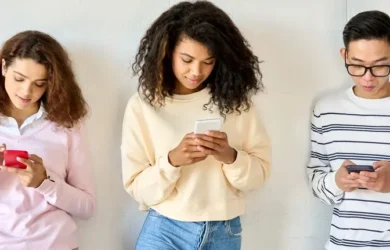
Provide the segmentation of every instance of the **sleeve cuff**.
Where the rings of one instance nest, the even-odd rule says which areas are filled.
[[[179,178],[181,170],[181,167],[175,167],[170,164],[168,159],[168,155],[166,155],[159,158],[158,161],[160,169],[164,172],[166,177],[171,181],[175,181]]]
[[[336,196],[340,195],[344,193],[344,191],[337,186],[335,178],[336,176],[336,172],[330,172],[329,174],[328,172],[326,179],[325,178],[326,183],[326,187],[331,191],[334,196]]]
[[[50,171],[46,170],[47,178],[42,182],[40,186],[36,188],[37,191],[46,197],[46,196],[50,196],[55,195],[57,187],[58,187],[59,183],[59,181],[54,178]]]
[[[237,155],[236,159],[233,163],[229,164],[223,164],[224,166],[224,170],[229,171],[229,173],[235,176],[239,176],[241,173],[244,165],[245,167],[246,163],[246,159],[247,153],[242,151],[236,150],[237,151]]]

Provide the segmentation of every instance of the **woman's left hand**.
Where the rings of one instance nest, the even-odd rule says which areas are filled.
[[[10,173],[14,173],[18,176],[20,181],[23,186],[28,187],[36,188],[40,186],[45,179],[47,178],[46,169],[44,168],[42,159],[36,155],[33,154],[29,156],[29,159],[17,158],[18,161],[26,165],[28,167],[25,169],[21,169],[9,167],[2,167],[2,170],[6,170]]]
[[[226,164],[232,164],[236,159],[237,155],[237,151],[229,145],[227,133],[216,131],[208,131],[204,134],[194,134],[194,138],[197,145],[198,150],[204,152],[205,154],[214,156],[215,159],[222,162]]]

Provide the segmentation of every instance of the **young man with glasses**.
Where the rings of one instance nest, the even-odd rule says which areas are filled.
[[[307,171],[314,195],[326,203],[334,205],[330,236],[325,248],[329,250],[342,250],[357,249],[361,250],[390,249],[390,99],[390,86],[389,82],[390,64],[390,17],[385,13],[378,11],[369,11],[360,13],[351,19],[344,28],[343,37],[345,48],[341,49],[341,56],[345,62],[345,66],[355,85],[345,91],[322,98],[315,106],[313,113],[311,129],[311,156]]]

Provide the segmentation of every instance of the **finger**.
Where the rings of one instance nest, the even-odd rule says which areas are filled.
[[[349,174],[345,177],[349,180],[352,180],[359,179],[359,174],[355,173],[350,173],[352,174]]]
[[[196,145],[192,146],[193,145],[188,145],[184,147],[183,150],[185,152],[197,152],[199,151]]]
[[[34,163],[43,164],[42,158],[41,158],[38,156],[34,154],[30,154],[29,157],[29,159],[33,161]]]
[[[363,176],[370,178],[376,179],[378,178],[378,174],[379,173],[375,172],[362,171],[361,170],[360,175]]]
[[[341,180],[340,180],[342,185],[354,185],[359,182],[356,181],[358,180],[352,180],[345,178],[341,178]]]
[[[373,168],[376,169],[381,168],[379,167],[389,166],[390,164],[388,161],[378,161],[373,163]]]
[[[17,158],[16,157],[17,161],[26,165],[26,169],[23,170],[27,171],[32,171],[34,168],[34,164],[31,160],[18,157]]]
[[[342,165],[343,166],[345,167],[349,165],[357,165],[355,163],[349,160],[345,160]]]
[[[208,136],[224,140],[228,139],[227,138],[227,134],[225,132],[215,131],[206,131],[205,135],[206,134]]]
[[[196,144],[199,146],[203,147],[217,151],[220,151],[221,149],[220,145],[214,142],[206,141],[202,139],[196,138],[198,139],[195,139]]]
[[[189,133],[185,135],[183,139],[193,138],[194,134],[195,133]]]
[[[203,147],[204,146],[199,146],[197,147],[199,151],[206,155],[214,155],[218,154],[218,152],[212,149]]]
[[[0,147],[0,152],[4,152],[2,151],[6,150],[6,145],[5,144],[1,144]]]
[[[374,182],[377,180],[374,178],[372,178],[359,174],[359,177],[356,179],[362,180],[360,181]]]
[[[207,156],[204,152],[198,151],[199,152],[194,152],[189,154],[189,158],[193,159],[198,158],[206,157]]]
[[[357,180],[360,184],[362,187],[368,188],[370,186],[375,186],[375,182],[371,181],[369,181],[358,179],[360,180]]]
[[[204,141],[211,142],[217,144],[221,146],[225,143],[227,142],[225,140],[214,137],[209,136],[205,135],[196,135],[195,138],[195,142],[196,140],[196,139],[200,139]]]
[[[188,145],[191,146],[197,146],[197,145],[194,138],[190,137],[186,138],[185,138],[184,142],[188,147]]]
[[[362,185],[359,183],[352,183],[354,184],[350,184],[344,185],[345,190],[346,189],[352,189],[350,188],[354,189],[358,188]]]
[[[369,189],[370,190],[377,190],[377,183],[369,182],[362,182],[361,185],[365,188]]]

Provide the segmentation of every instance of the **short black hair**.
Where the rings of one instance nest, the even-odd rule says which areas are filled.
[[[141,40],[140,46],[133,65],[134,74],[139,75],[139,83],[138,90],[153,107],[157,103],[162,105],[166,96],[172,96],[175,85],[175,78],[172,68],[172,54],[175,47],[183,38],[189,38],[199,42],[209,49],[210,53],[216,58],[216,63],[210,76],[204,82],[209,88],[212,99],[204,106],[210,108],[214,105],[218,107],[222,116],[235,111],[248,110],[251,104],[250,97],[257,92],[263,90],[262,75],[259,66],[260,61],[252,51],[250,45],[227,14],[215,5],[207,1],[197,1],[193,2],[185,1],[174,5],[158,17],[147,31],[145,35]]]
[[[385,40],[390,43],[390,19],[389,15],[383,12],[376,10],[372,10],[359,13],[349,20],[344,29],[343,34],[343,39],[345,47],[348,48],[350,42],[363,39],[368,40],[376,39],[381,40]]]

